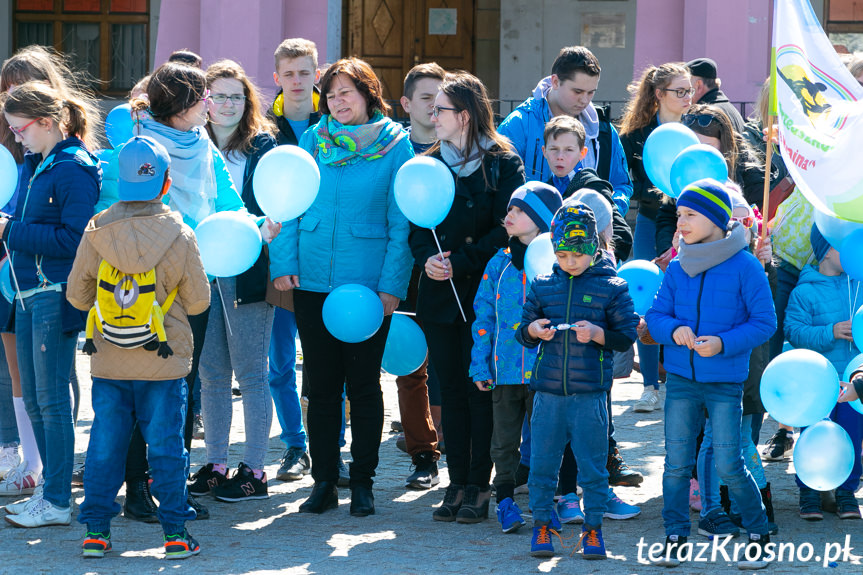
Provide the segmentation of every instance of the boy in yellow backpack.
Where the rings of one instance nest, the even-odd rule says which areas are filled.
[[[184,448],[183,434],[188,391],[184,378],[191,371],[192,333],[186,316],[200,314],[208,308],[210,291],[193,232],[180,217],[160,200],[171,186],[169,155],[163,146],[151,138],[139,136],[129,141],[119,154],[119,202],[93,217],[87,226],[68,279],[67,298],[78,310],[90,311],[87,349],[91,356],[93,422],[84,473],[85,498],[77,520],[88,527],[82,550],[85,557],[101,557],[111,549],[110,521],[121,510],[115,499],[124,478],[124,464],[132,430],[137,421],[148,447],[148,457],[152,470],[152,491],[160,502],[158,514],[164,533],[165,557],[177,560],[200,553],[200,547],[184,527],[196,515],[187,503],[186,478],[188,452]]]

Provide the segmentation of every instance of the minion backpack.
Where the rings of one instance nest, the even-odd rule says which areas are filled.
[[[128,349],[142,347],[150,352],[156,350],[158,355],[164,359],[174,354],[168,344],[164,327],[164,318],[171,306],[177,293],[177,287],[172,290],[162,306],[156,301],[155,292],[156,273],[154,268],[142,273],[127,274],[119,270],[103,259],[100,264],[97,276],[97,291],[95,304],[89,311],[86,327],[86,342],[82,350],[89,355],[97,351],[93,341],[94,327],[98,329],[105,340],[119,347]]]

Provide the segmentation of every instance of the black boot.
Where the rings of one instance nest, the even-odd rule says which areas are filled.
[[[774,511],[772,501],[772,491],[770,482],[767,482],[765,488],[760,489],[762,499],[766,512],[768,522],[769,534],[774,535],[778,533],[778,527],[775,522],[774,515]]]
[[[338,492],[335,482],[326,481],[316,482],[309,497],[299,508],[300,512],[320,514],[330,509],[335,509],[338,505]]]
[[[126,484],[126,498],[124,504],[124,517],[137,521],[148,523],[158,523],[158,508],[152,498],[149,488],[149,482],[147,478],[139,480]]]
[[[726,514],[730,515],[731,511],[731,503],[728,488],[726,485],[720,485],[720,503],[722,508]]]
[[[437,521],[451,522],[456,520],[456,516],[463,502],[465,493],[465,486],[463,485],[450,483],[445,492],[444,499],[440,507],[433,512],[433,519]]]
[[[207,508],[203,505],[194,497],[190,494],[187,494],[187,504],[195,511],[196,515],[195,520],[206,520],[210,518],[210,514]]]
[[[477,485],[472,485],[468,484],[465,489],[464,499],[458,512],[456,518],[457,523],[477,523],[486,520],[488,517],[490,497],[490,487],[487,485],[483,488]]]
[[[371,487],[359,486],[352,488],[352,493],[350,509],[350,515],[357,517],[364,517],[375,514],[374,499],[373,493]]]

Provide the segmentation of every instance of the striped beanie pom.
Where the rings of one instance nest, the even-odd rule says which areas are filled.
[[[723,231],[726,230],[732,214],[731,202],[729,194],[721,183],[711,178],[706,178],[695,182],[687,186],[677,199],[677,206],[690,208],[702,214]]]

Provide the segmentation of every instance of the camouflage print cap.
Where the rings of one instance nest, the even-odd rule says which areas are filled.
[[[586,205],[580,202],[568,202],[559,209],[553,218],[550,231],[554,251],[570,251],[592,256],[596,254],[598,249],[598,242],[595,217],[591,209]]]

